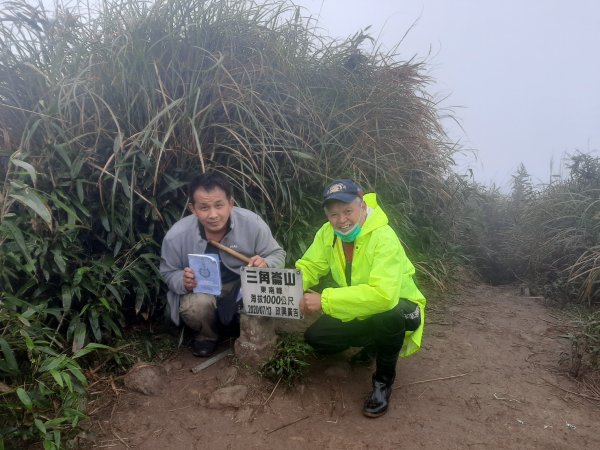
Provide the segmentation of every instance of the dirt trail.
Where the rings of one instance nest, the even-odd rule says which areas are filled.
[[[434,304],[429,308],[423,348],[417,355],[399,362],[397,379],[389,412],[379,419],[368,419],[361,415],[362,401],[370,390],[370,368],[349,369],[342,358],[316,361],[301,385],[291,390],[281,385],[276,388],[248,371],[239,370],[233,383],[248,386],[248,394],[240,408],[208,409],[205,401],[220,384],[218,375],[232,365],[228,357],[195,376],[189,369],[201,361],[182,350],[172,371],[163,394],[149,397],[129,392],[121,393],[117,402],[94,415],[92,425],[98,436],[93,448],[184,449],[374,448],[439,449],[517,448],[530,449],[600,449],[600,406],[557,387],[577,392],[577,385],[558,369],[560,354],[568,351],[568,342],[558,337],[566,330],[556,326],[557,319],[539,300],[517,296],[516,288],[480,286],[441,307]]]

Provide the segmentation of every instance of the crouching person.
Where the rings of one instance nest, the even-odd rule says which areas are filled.
[[[296,265],[303,275],[305,293],[299,306],[304,314],[323,313],[305,332],[305,339],[318,353],[331,354],[343,351],[350,347],[363,347],[351,358],[350,363],[367,365],[376,360],[376,370],[372,377],[373,391],[364,403],[363,414],[369,417],[382,416],[387,410],[396,374],[396,364],[399,356],[408,356],[419,349],[423,331],[425,299],[413,281],[414,267],[407,257],[396,234],[388,224],[388,217],[378,205],[375,193],[364,195],[361,187],[352,180],[344,179],[335,181],[324,189],[323,204],[328,221],[317,232],[312,244]],[[319,294],[306,290],[318,284],[319,279],[330,273],[337,286],[325,289]]]
[[[218,173],[210,172],[195,177],[190,183],[188,189],[190,214],[177,222],[169,229],[162,243],[160,272],[168,287],[167,297],[171,320],[178,326],[181,320],[196,333],[191,348],[195,356],[207,357],[214,353],[220,338],[239,335],[239,312],[237,300],[240,283],[240,269],[245,263],[214,246],[210,241],[219,243],[251,258],[247,266],[283,268],[286,253],[275,240],[267,224],[254,212],[234,206],[232,187],[226,178]],[[210,254],[219,255],[222,291],[220,296],[192,292],[196,284],[194,273],[188,265],[188,254]]]

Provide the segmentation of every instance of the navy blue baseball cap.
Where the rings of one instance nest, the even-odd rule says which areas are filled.
[[[362,198],[363,196],[363,190],[361,186],[349,179],[338,179],[329,184],[323,191],[323,204],[329,201],[340,201],[345,203],[349,203],[355,200],[357,197]]]

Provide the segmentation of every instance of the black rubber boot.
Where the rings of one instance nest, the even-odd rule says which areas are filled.
[[[392,386],[394,381],[394,377],[384,375],[374,374],[372,380],[373,388],[372,392],[365,402],[363,409],[363,414],[368,417],[375,418],[385,414],[388,408],[390,398],[392,391]]]

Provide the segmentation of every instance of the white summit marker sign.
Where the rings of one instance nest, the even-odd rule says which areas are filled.
[[[303,319],[299,308],[299,304],[303,294],[302,273],[296,269],[285,269],[241,267],[241,276],[244,312],[249,315],[254,315],[287,319]]]

